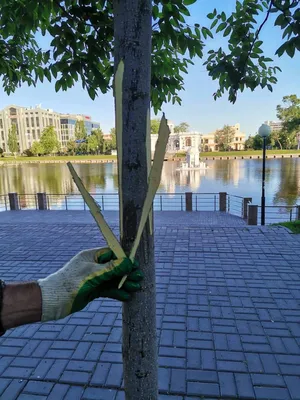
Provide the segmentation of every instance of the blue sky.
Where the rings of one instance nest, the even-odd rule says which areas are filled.
[[[182,101],[182,106],[167,104],[162,108],[166,116],[177,124],[183,121],[188,122],[193,130],[207,133],[221,127],[225,124],[234,124],[239,122],[243,131],[248,135],[256,132],[258,127],[266,120],[276,119],[276,105],[280,103],[284,95],[295,94],[300,95],[300,54],[291,59],[285,55],[279,59],[273,55],[281,42],[280,30],[270,21],[264,29],[261,37],[264,41],[264,50],[266,55],[274,58],[275,64],[282,68],[282,73],[278,73],[278,82],[272,93],[267,90],[258,89],[253,92],[248,90],[240,94],[235,105],[229,104],[226,95],[221,99],[214,101],[212,95],[217,87],[217,83],[211,80],[202,64],[204,60],[196,60],[195,65],[189,68],[189,74],[185,76],[185,91],[181,93]],[[94,120],[99,121],[105,132],[114,126],[114,110],[112,93],[104,95],[100,94],[93,102],[79,84],[65,92],[56,93],[54,89],[54,83],[38,83],[36,88],[24,86],[8,97],[0,87],[0,109],[10,104],[25,106],[41,104],[43,108],[52,108],[56,111],[60,112],[79,113],[91,115]],[[188,23],[197,22],[209,26],[209,22],[206,18],[207,13],[211,12],[215,8],[229,12],[235,4],[235,0],[199,0],[190,8],[192,16]],[[218,48],[223,41],[219,38],[207,42],[208,48]],[[44,39],[42,46],[46,46],[48,40]]]

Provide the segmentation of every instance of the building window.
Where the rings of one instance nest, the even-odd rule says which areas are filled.
[[[1,135],[3,142],[5,140],[4,136],[4,132],[2,130]]]
[[[49,125],[52,126],[53,124],[53,119],[51,118],[49,118]]]
[[[205,139],[205,143],[208,144],[208,139]]]
[[[40,138],[40,129],[37,129],[37,137]]]
[[[0,129],[3,129],[3,122],[1,118],[0,121]]]
[[[190,147],[192,145],[191,140],[191,138],[189,137],[187,138],[186,138],[185,142],[185,146],[188,147]]]
[[[238,141],[238,137],[237,138],[236,136],[235,141]]]
[[[14,116],[17,115],[17,111],[16,108],[10,108],[10,116]]]
[[[3,151],[6,152],[6,146],[4,142],[3,145]]]
[[[29,119],[30,118],[26,117],[26,126],[28,129],[29,125]]]
[[[34,117],[31,117],[31,126],[34,126]]]
[[[36,126],[39,127],[40,126],[39,123],[39,117],[36,117]]]

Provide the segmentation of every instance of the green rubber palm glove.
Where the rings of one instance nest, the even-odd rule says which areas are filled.
[[[129,300],[131,293],[140,290],[140,282],[142,278],[142,273],[137,269],[137,265],[132,263],[128,258],[116,259],[112,251],[108,248],[85,250],[78,254],[73,258],[61,269],[44,279],[38,280],[42,295],[42,321],[54,320],[63,318],[77,311],[81,310],[91,301],[99,297],[107,297],[123,301]],[[118,287],[120,280],[124,275],[129,275],[126,282],[120,290]]]

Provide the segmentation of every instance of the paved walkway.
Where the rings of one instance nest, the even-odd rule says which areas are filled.
[[[157,318],[159,345],[159,378],[160,400],[233,399],[264,399],[279,400],[300,399],[300,237],[280,228],[201,226],[187,227],[179,216],[174,224],[157,224],[155,233],[157,276]],[[8,331],[0,340],[0,398],[4,400],[61,400],[91,399],[104,400],[124,400],[122,388],[121,327],[121,305],[111,300],[96,300],[84,310],[62,321],[30,325]],[[21,223],[20,215],[29,215],[22,211],[8,223],[7,214],[0,214],[0,276],[8,281],[23,281],[43,277],[59,268],[79,250],[104,244],[95,226],[76,222],[64,223],[64,213],[59,211],[60,223],[37,223],[40,213],[31,212],[30,222]]]
[[[171,225],[190,226],[228,226],[232,227],[245,226],[246,224],[243,219],[227,213],[221,212],[201,211],[197,212],[173,211],[158,211],[154,213],[155,219],[155,223],[158,225],[163,225],[167,226]],[[69,223],[74,224],[93,224],[95,223],[91,215],[88,211],[23,211],[8,211],[0,213],[0,223],[29,223],[64,224]],[[119,225],[119,214],[115,211],[104,211],[103,214],[108,221],[114,225]]]

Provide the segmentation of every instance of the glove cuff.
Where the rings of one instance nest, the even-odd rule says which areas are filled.
[[[70,292],[64,288],[59,279],[54,274],[44,279],[40,279],[37,281],[40,287],[42,295],[42,316],[41,321],[44,322],[53,320],[57,320],[69,315],[72,303],[70,300]]]

